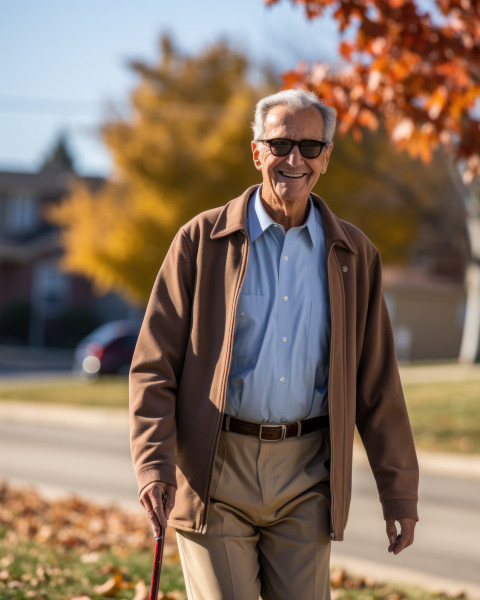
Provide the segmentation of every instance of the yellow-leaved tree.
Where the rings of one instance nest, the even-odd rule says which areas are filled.
[[[174,46],[169,38],[165,36],[161,39],[159,60],[153,66],[139,61],[131,64],[141,79],[131,95],[131,113],[127,119],[113,118],[104,125],[102,133],[116,166],[113,176],[99,191],[93,192],[78,182],[64,201],[50,210],[49,219],[62,228],[62,241],[65,252],[63,262],[67,269],[87,276],[102,291],[116,290],[140,304],[147,300],[156,274],[171,241],[178,228],[199,212],[224,203],[237,195],[258,178],[252,162],[250,149],[252,109],[259,97],[274,90],[273,84],[263,83],[255,86],[250,82],[246,58],[221,41],[195,56],[182,55]]]

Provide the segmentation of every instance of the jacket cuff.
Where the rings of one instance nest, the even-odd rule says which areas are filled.
[[[398,520],[402,518],[410,518],[418,521],[417,500],[405,499],[390,499],[382,501],[384,519],[393,519]]]
[[[152,464],[154,465],[149,465],[139,470],[136,474],[138,484],[139,496],[140,498],[141,493],[146,486],[156,481],[160,481],[176,488],[177,486],[175,468],[164,464]]]

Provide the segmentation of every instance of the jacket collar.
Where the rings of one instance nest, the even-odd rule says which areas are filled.
[[[237,231],[242,231],[246,233],[246,222],[248,202],[259,186],[255,185],[250,187],[240,196],[229,202],[221,209],[210,235],[211,239],[217,239],[231,234]],[[319,208],[321,212],[327,249],[333,244],[341,245],[353,253],[359,253],[343,225],[342,221],[331,211],[321,197],[312,193],[311,196],[315,205]]]
[[[232,200],[222,207],[210,235],[211,239],[214,239],[226,236],[237,231],[243,231],[247,234],[246,224],[248,201],[249,199],[259,186],[255,185],[250,187],[240,196]]]

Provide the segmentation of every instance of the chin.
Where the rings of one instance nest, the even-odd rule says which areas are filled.
[[[306,198],[308,199],[309,194],[309,190],[302,187],[302,189],[291,189],[291,185],[280,184],[277,188],[277,193],[278,197],[282,199],[282,201],[292,203],[304,200]]]

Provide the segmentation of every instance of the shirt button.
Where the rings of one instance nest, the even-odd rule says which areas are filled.
[[[282,342],[285,342],[283,343],[287,342],[287,337],[282,337]]]
[[[288,256],[284,256],[283,259],[284,257],[284,261],[288,261]]]
[[[244,317],[245,315],[244,311],[243,313],[242,311],[240,314],[240,317]]]
[[[281,376],[283,377],[280,377],[280,382],[283,382],[281,383],[285,382],[285,377]]]
[[[284,296],[283,299],[284,301],[288,301],[288,296]]]

